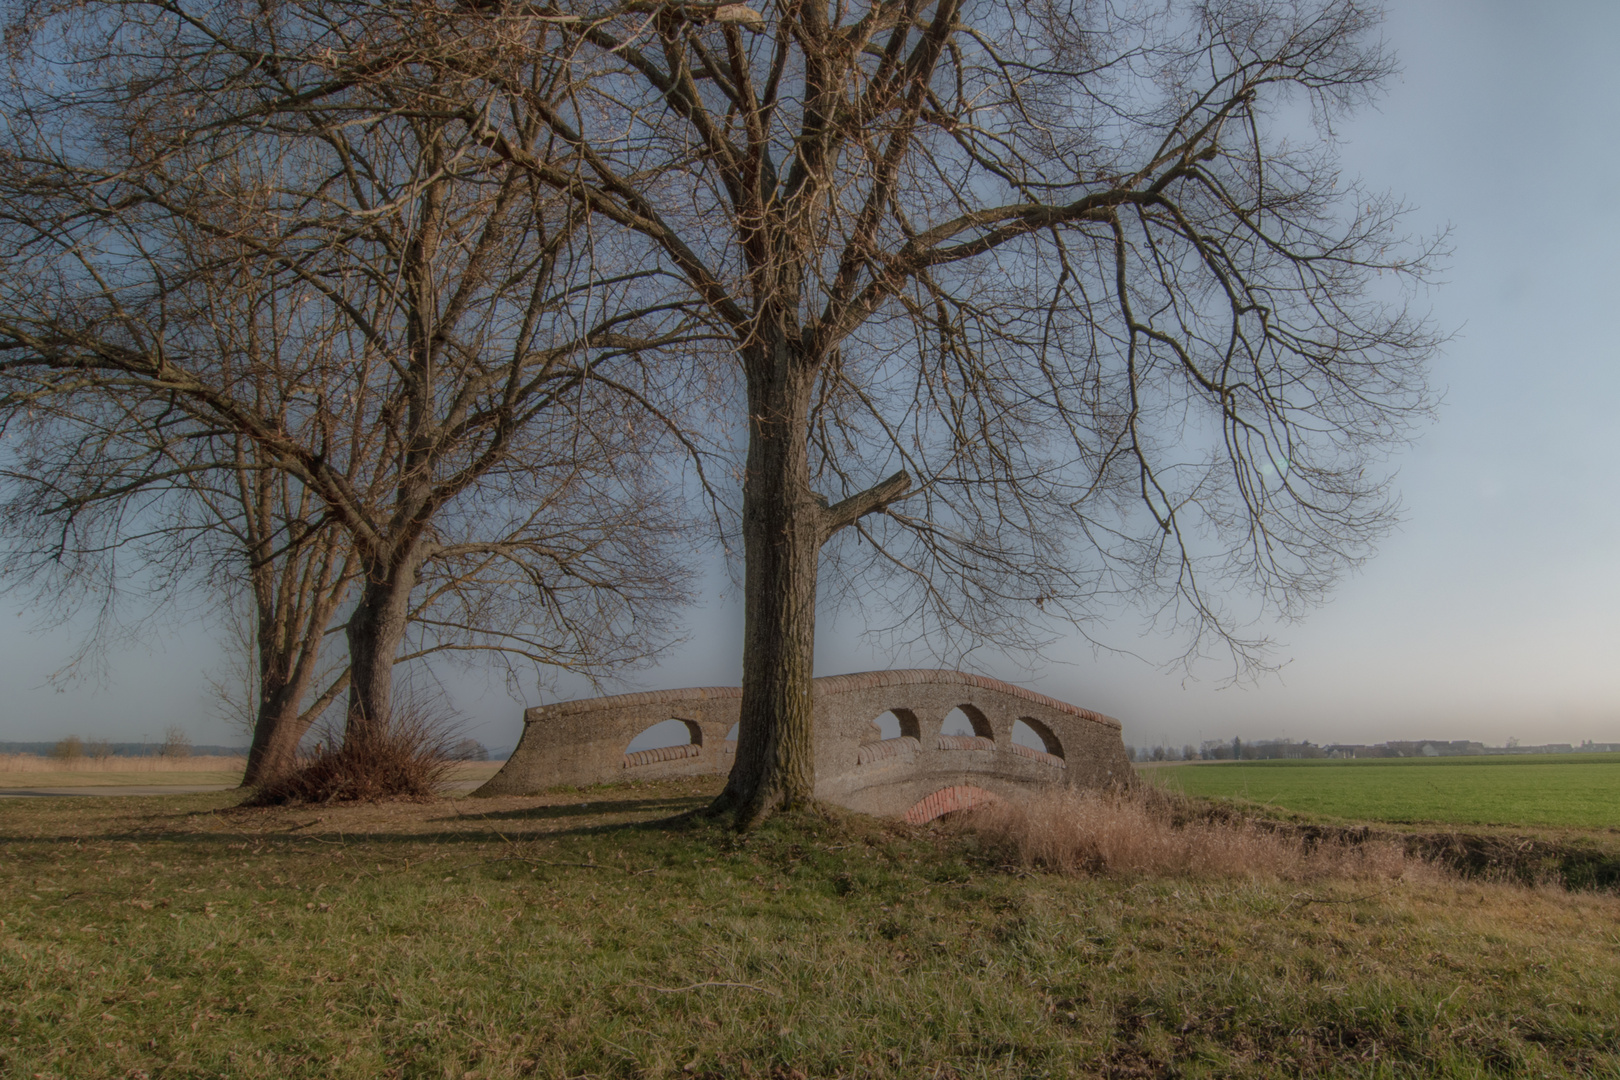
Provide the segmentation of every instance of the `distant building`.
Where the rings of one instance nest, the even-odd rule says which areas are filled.
[[[1407,757],[1441,757],[1481,755],[1488,752],[1483,743],[1464,740],[1403,740],[1389,742],[1382,744],[1392,752],[1388,756]]]
[[[1393,756],[1386,746],[1378,745],[1351,744],[1330,744],[1323,747],[1325,757],[1336,759],[1381,758]]]

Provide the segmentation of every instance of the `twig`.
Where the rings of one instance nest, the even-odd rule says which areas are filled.
[[[705,981],[678,988],[667,988],[641,983],[631,983],[630,985],[648,989],[665,994],[682,993],[708,987],[748,989],[780,997],[780,992],[770,988],[751,983],[724,981]]]
[[[586,862],[551,861],[514,856],[503,856],[484,861],[489,862],[518,861],[537,866],[560,867],[571,867],[620,871],[632,876],[654,873],[659,868],[650,868],[634,872],[625,867],[621,867],[606,863]]]
[[[1325,898],[1309,897],[1299,893],[1292,897],[1288,906],[1311,904],[1350,904],[1372,899],[1385,895],[1394,890],[1396,886],[1392,885],[1376,892],[1354,897],[1342,898]]]

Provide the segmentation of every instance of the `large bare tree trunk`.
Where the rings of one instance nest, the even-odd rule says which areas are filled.
[[[346,627],[350,664],[349,696],[345,732],[345,747],[361,751],[367,741],[384,734],[391,719],[393,672],[408,625],[410,595],[416,583],[421,559],[414,549],[409,556],[380,560],[367,567],[361,595]]]
[[[307,677],[298,687],[289,682],[273,687],[263,683],[247,765],[242,782],[243,787],[257,786],[290,772],[296,762],[297,748],[313,717],[301,723],[301,700],[308,686]]]
[[[733,811],[739,827],[747,828],[775,811],[812,801],[815,786],[812,692],[818,559],[824,531],[824,509],[810,489],[806,436],[807,414],[815,371],[800,363],[784,343],[749,361],[750,437],[743,496],[743,535],[745,555],[745,628],[741,710],[736,760],[726,788],[712,808],[714,812]]]
[[[341,691],[343,679],[328,687],[308,709],[303,706],[317,677],[327,629],[348,588],[349,560],[339,534],[329,531],[276,550],[283,523],[303,522],[310,510],[311,494],[301,487],[294,501],[279,478],[264,469],[238,469],[236,475],[250,537],[250,583],[257,614],[255,638],[258,669],[258,695],[252,740],[242,787],[260,786],[287,774],[295,767],[299,743],[315,719]]]
[[[815,786],[815,746],[813,716],[813,676],[818,568],[821,547],[839,529],[903,496],[911,483],[904,471],[831,506],[811,488],[808,439],[809,410],[820,366],[797,351],[790,333],[782,333],[775,342],[745,354],[749,394],[749,447],[743,491],[745,633],[738,747],[727,786],[710,808],[711,814],[732,813],[738,828],[749,829],[775,812],[813,802]]]
[[[320,639],[330,615],[330,611],[319,617],[319,629],[310,631],[313,642],[307,641],[301,646],[297,663],[290,666],[284,662],[261,666],[261,691],[257,716],[242,787],[260,786],[289,773],[296,766],[298,746],[312,724],[349,682],[346,673],[330,685],[308,709],[302,707],[315,678]]]

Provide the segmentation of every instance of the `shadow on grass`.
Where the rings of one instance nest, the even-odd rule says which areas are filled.
[[[708,796],[665,796],[641,799],[617,799],[568,804],[558,804],[494,811],[471,811],[426,819],[430,821],[464,820],[471,819],[494,821],[552,820],[570,818],[635,813],[663,813],[671,816],[682,815],[701,808],[713,800]]]
[[[384,822],[322,820],[332,808],[318,804],[268,811],[231,805],[205,805],[216,796],[133,796],[125,806],[164,798],[161,810],[139,805],[144,821],[96,822],[78,833],[54,829],[31,836],[0,826],[0,842],[16,852],[45,850],[86,841],[108,843],[171,843],[204,853],[244,848],[313,851],[362,846],[398,850],[432,846],[468,849],[548,839],[620,836],[631,842],[682,833],[712,833],[727,846],[738,841],[724,822],[696,813],[712,800],[711,793],[664,791],[637,797],[598,797],[588,800],[482,810],[475,800],[424,805],[416,824],[460,823],[462,828],[397,829]],[[1261,823],[1312,843],[1329,839],[1350,844],[1389,839],[1465,878],[1513,881],[1524,885],[1555,884],[1580,891],[1620,891],[1620,849],[1591,837],[1565,839],[1458,832],[1401,833],[1372,826],[1329,826],[1272,821]],[[778,823],[756,839],[770,843],[769,834],[782,827],[799,839],[826,830],[863,832],[872,826],[810,819]],[[1208,815],[1222,817],[1235,813],[1228,806],[1203,806]],[[538,831],[511,831],[526,821],[542,828]],[[217,827],[196,828],[197,818],[209,818]]]
[[[379,845],[388,847],[423,846],[470,846],[609,834],[642,835],[716,827],[696,813],[713,800],[711,795],[660,795],[643,798],[600,799],[581,803],[553,804],[497,810],[457,810],[419,818],[422,824],[461,822],[469,827],[456,830],[411,829],[395,830],[375,822],[355,822],[352,829],[321,818],[323,812],[350,807],[313,804],[269,809],[239,805],[184,808],[171,807],[148,815],[146,825],[105,831],[20,835],[0,828],[0,841],[16,850],[86,842],[111,843],[171,843],[199,848],[239,848],[247,842],[261,847]],[[535,833],[503,834],[496,825],[526,822],[560,822],[618,817]],[[199,830],[181,825],[199,817],[210,818],[225,828]]]

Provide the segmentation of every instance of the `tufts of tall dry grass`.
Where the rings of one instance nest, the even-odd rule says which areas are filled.
[[[1430,863],[1407,853],[1400,842],[1372,838],[1309,836],[1273,824],[1201,812],[1189,802],[1140,785],[1123,791],[1055,793],[1020,802],[1000,802],[966,816],[962,824],[1023,865],[1064,873],[1221,878],[1242,877],[1290,880],[1337,878],[1392,880],[1431,876],[1439,871]]]
[[[446,722],[409,705],[398,712],[389,726],[362,739],[350,737],[321,744],[313,754],[303,755],[290,773],[265,783],[243,805],[268,806],[314,803],[367,802],[394,799],[430,799],[440,794],[460,764],[449,755],[450,736]]]
[[[242,772],[246,767],[246,758],[233,756],[204,756],[180,758],[153,755],[138,757],[114,756],[99,758],[84,756],[67,759],[26,754],[0,754],[0,773],[121,773],[144,772],[163,773],[186,772]]]

